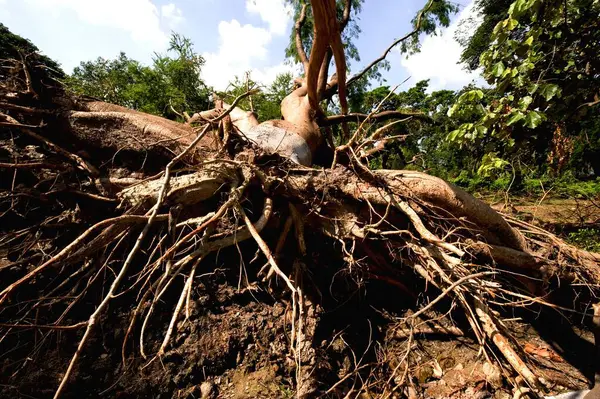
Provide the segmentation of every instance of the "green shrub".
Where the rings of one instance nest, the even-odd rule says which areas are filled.
[[[596,252],[600,252],[600,228],[583,228],[576,231],[572,232],[568,234],[568,241],[577,246],[583,249],[590,251]]]

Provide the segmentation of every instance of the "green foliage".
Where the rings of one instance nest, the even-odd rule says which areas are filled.
[[[481,22],[472,33],[471,25],[473,22],[468,20],[464,21],[456,37],[463,47],[463,51],[461,55],[461,62],[465,63],[468,68],[473,71],[480,67],[480,57],[483,52],[489,48],[491,35],[495,26],[501,21],[505,19],[509,8],[514,0],[475,0],[474,10],[480,14],[482,18]]]
[[[568,234],[568,241],[577,246],[583,249],[590,251],[596,252],[600,252],[600,229],[596,228],[583,228]]]
[[[452,115],[480,110],[479,118],[467,121],[452,132],[449,138],[459,143],[484,141],[489,136],[506,141],[507,148],[514,147],[513,153],[527,146],[537,154],[544,154],[552,159],[550,165],[556,170],[577,164],[584,175],[591,169],[592,175],[600,173],[598,162],[593,162],[600,154],[594,140],[598,135],[598,114],[588,108],[600,92],[600,63],[597,56],[600,51],[600,3],[592,0],[543,1],[539,0],[518,0],[507,6],[502,1],[495,5],[484,0],[477,3],[479,10],[484,13],[484,22],[497,21],[491,33],[488,24],[479,28],[467,43],[463,60],[474,66],[472,58],[477,51],[481,53],[479,63],[488,82],[493,85],[494,94],[488,98],[477,96],[461,96],[452,108]],[[581,143],[592,136],[591,150],[584,150]],[[490,33],[487,43],[482,35],[483,31]],[[512,156],[509,151],[502,155]],[[503,19],[497,18],[504,12]]]
[[[439,27],[448,27],[450,23],[450,17],[458,11],[458,6],[454,2],[443,0],[429,0],[421,11],[413,18],[412,22],[413,28],[417,28],[419,13],[423,11],[421,18],[419,31],[408,40],[401,44],[401,51],[404,53],[412,53],[420,51],[420,40],[419,36],[421,33],[428,34],[437,34]]]
[[[203,58],[194,52],[191,40],[174,33],[171,38],[169,50],[170,55],[155,54],[152,66],[145,66],[121,53],[115,60],[99,58],[95,61],[83,62],[76,68],[68,82],[72,90],[77,93],[145,112],[164,116],[173,119],[177,117],[177,113],[188,111],[192,112],[206,109],[210,105],[208,101],[210,92],[200,77],[201,68],[204,63]]]
[[[495,172],[500,170],[504,170],[509,164],[506,160],[499,158],[496,153],[488,153],[483,156],[483,157],[480,165],[476,173],[484,177],[489,177]]]

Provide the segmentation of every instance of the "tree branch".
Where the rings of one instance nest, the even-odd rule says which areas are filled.
[[[322,64],[327,55],[329,47],[335,60],[337,78],[339,83],[338,88],[339,97],[342,114],[348,114],[348,107],[345,84],[347,67],[346,66],[344,48],[342,43],[340,27],[337,18],[337,10],[335,0],[311,0],[314,19],[314,35],[307,75],[307,81],[308,97],[311,108],[319,112],[319,102],[320,98],[318,97],[319,79]],[[349,136],[349,131],[344,121],[342,121],[342,127],[344,132],[344,136]]]
[[[340,23],[340,32],[343,32],[348,23],[350,18],[351,6],[351,0],[345,0],[344,8],[343,13],[342,20]]]
[[[317,90],[317,97],[321,100],[324,98],[323,95],[326,92],[329,68],[333,54],[330,47],[328,49],[326,55],[322,62],[319,74]]]
[[[331,6],[332,0],[311,0],[314,22],[314,28],[313,41],[307,70],[305,70],[306,76],[307,94],[310,106],[314,110],[319,111],[319,99],[317,95],[318,89],[318,81],[323,60],[325,57],[330,44],[332,34],[330,25],[331,21],[328,17],[328,10]],[[333,0],[333,5],[335,8],[335,3]]]
[[[382,121],[397,118],[405,118],[410,117],[426,121],[431,121],[431,119],[428,115],[421,113],[414,113],[402,111],[385,111],[372,115],[360,113],[354,113],[343,115],[336,115],[325,118],[319,125],[322,127],[330,126],[340,124],[346,122],[361,122],[368,118],[377,121]]]
[[[8,115],[0,113],[0,121],[7,121],[2,125],[7,126],[13,126],[16,128],[20,128],[22,132],[26,134],[30,137],[43,143],[52,150],[75,163],[80,168],[88,172],[93,177],[99,176],[99,171],[91,164],[79,156],[68,151],[50,141],[44,137],[36,133],[26,125],[22,125],[19,121]]]
[[[306,19],[306,12],[307,4],[303,4],[298,20],[295,23],[295,39],[296,49],[299,57],[304,66],[305,72],[307,72],[309,63],[308,58],[304,49],[301,37],[301,29]]]
[[[318,83],[318,97],[322,100],[326,98],[330,98],[334,93],[329,94],[331,91],[331,87],[335,87],[336,91],[338,82],[337,75],[332,76],[331,80],[327,81],[329,68],[333,54],[330,48],[328,50],[327,55],[321,67]],[[346,0],[344,6],[342,20],[339,25],[340,27],[340,35],[345,29],[350,19],[351,5],[351,0]]]
[[[367,73],[371,69],[386,58],[388,54],[395,46],[404,41],[408,39],[416,34],[420,31],[421,23],[423,15],[430,9],[433,4],[434,0],[429,0],[426,6],[419,12],[414,30],[402,37],[393,42],[385,51],[381,56],[372,62],[360,72],[353,76],[346,82],[346,86],[350,85],[359,79]]]

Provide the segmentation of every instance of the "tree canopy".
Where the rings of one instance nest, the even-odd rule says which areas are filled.
[[[193,112],[206,109],[210,106],[209,101],[210,90],[201,78],[201,70],[205,60],[193,50],[193,45],[189,39],[173,32],[167,54],[154,54],[152,66],[144,66],[137,61],[129,58],[123,52],[114,60],[99,59],[83,62],[75,68],[69,82],[71,87],[75,92],[133,109],[174,119],[184,111]]]

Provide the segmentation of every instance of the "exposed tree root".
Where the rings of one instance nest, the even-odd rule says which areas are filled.
[[[215,269],[207,259],[214,254],[248,260],[253,250],[266,266],[243,281],[256,289],[258,275],[263,274],[275,298],[290,301],[289,350],[295,364],[295,383],[298,396],[310,397],[316,394],[360,393],[379,364],[354,355],[353,368],[337,382],[323,388],[318,382],[318,350],[315,338],[320,313],[320,282],[311,277],[321,265],[309,265],[312,253],[325,250],[314,246],[315,239],[332,244],[327,254],[332,265],[345,265],[334,273],[360,285],[365,280],[386,281],[408,293],[421,283],[426,293],[414,292],[408,298],[429,298],[417,304],[413,316],[402,320],[408,341],[405,353],[371,389],[382,395],[393,395],[412,383],[409,364],[413,335],[419,333],[418,316],[448,306],[447,318],[460,317],[464,325],[447,331],[475,338],[487,358],[503,366],[508,379],[520,375],[533,393],[545,390],[535,370],[499,316],[533,305],[585,315],[600,286],[599,255],[579,250],[542,229],[498,213],[484,203],[445,181],[416,171],[368,170],[355,155],[383,131],[368,134],[366,121],[339,150],[351,161],[325,169],[305,168],[251,146],[234,130],[228,139],[213,135],[229,115],[234,126],[240,120],[235,102],[225,110],[193,117],[185,125],[98,102],[62,101],[59,92],[56,104],[0,103],[6,122],[0,129],[18,134],[14,145],[24,147],[31,139],[44,145],[44,159],[35,162],[25,157],[0,164],[0,173],[18,180],[23,172],[31,173],[36,187],[50,191],[54,180],[85,195],[85,201],[102,202],[106,208],[91,217],[80,210],[81,197],[68,196],[64,207],[51,201],[41,219],[13,227],[4,226],[0,250],[23,253],[19,260],[1,266],[0,305],[0,342],[28,328],[54,333],[85,328],[55,394],[56,398],[67,392],[83,356],[103,320],[113,316],[106,309],[122,309],[129,324],[122,343],[123,368],[132,354],[128,338],[138,336],[137,348],[144,358],[160,359],[168,356],[183,322],[190,318],[196,280],[201,269]],[[31,201],[50,201],[12,184],[3,198],[4,213],[28,213]],[[133,170],[117,175],[114,167],[127,168],[114,158],[117,151],[148,155],[159,173],[145,175]],[[42,230],[46,225],[66,220],[79,227],[70,235],[57,228],[52,236]],[[287,104],[297,100],[302,111],[315,93],[301,86]],[[571,307],[556,303],[547,293],[570,288]],[[94,160],[95,170],[68,143],[74,138]],[[69,126],[59,145],[50,140],[55,126]],[[171,154],[168,161],[151,156],[159,147]],[[317,129],[312,116],[305,125],[293,124],[295,129]],[[52,167],[58,158],[74,164],[77,168]],[[40,114],[50,118],[49,125],[41,125]],[[169,308],[167,319],[160,317],[162,307]],[[146,338],[161,330],[160,340]],[[223,152],[220,143],[237,151]],[[26,126],[40,126],[33,135]],[[309,79],[321,70],[319,62]],[[51,240],[45,247],[40,238]],[[61,311],[50,311],[50,304]]]

